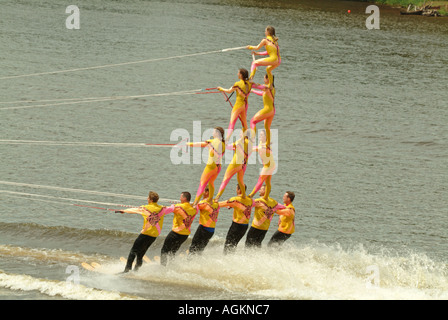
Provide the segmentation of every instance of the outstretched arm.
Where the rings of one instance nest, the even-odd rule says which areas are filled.
[[[115,213],[120,213],[124,214],[122,213],[135,214],[142,214],[143,210],[142,207],[137,207],[135,208],[131,208],[123,210],[116,210]]]
[[[266,44],[266,40],[264,38],[259,44],[258,46],[251,46],[249,45],[245,48],[251,50],[256,50],[254,51],[258,50]]]
[[[222,92],[228,93],[229,94],[235,91],[237,89],[234,87],[232,87],[228,89],[225,89],[221,87],[217,87],[217,91],[218,90]]]
[[[162,215],[164,215],[174,212],[175,205],[174,204],[172,205],[167,207],[163,207],[162,212],[161,210]]]
[[[189,142],[185,144],[188,146],[193,147],[205,147],[209,144],[206,142]]]
[[[241,88],[235,85],[235,86],[232,87],[228,89],[225,89],[221,87],[217,87],[217,91],[218,90],[222,92],[229,93],[229,94],[235,91],[236,91],[245,98],[246,98],[248,94],[244,93],[242,89],[241,91]]]
[[[251,92],[257,95],[261,96],[263,95],[265,90],[267,89],[266,85],[262,84],[253,83],[252,81],[252,87]]]
[[[259,96],[263,96],[264,92],[264,91],[259,90],[255,89],[251,89],[251,92]]]
[[[230,202],[227,200],[228,201],[223,201],[218,203],[219,205],[219,207],[230,207],[228,208],[234,207],[234,202]]]
[[[285,216],[292,216],[294,212],[293,209],[289,208],[284,208],[286,209],[281,209],[276,211],[277,214]]]

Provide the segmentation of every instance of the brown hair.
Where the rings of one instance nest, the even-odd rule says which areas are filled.
[[[295,196],[294,192],[290,191],[286,191],[286,193],[288,196],[291,202],[293,202],[293,201],[295,197]]]
[[[150,191],[148,197],[151,201],[157,203],[158,199],[159,201],[159,196],[156,192],[152,191]]]
[[[237,184],[237,186],[238,190],[242,191],[239,184]],[[247,189],[247,185],[245,183],[244,187],[245,185],[245,190],[244,191],[248,190]]]
[[[191,198],[191,194],[188,192],[182,192],[181,194],[185,197],[188,202],[190,202]]]
[[[272,87],[276,88],[275,87],[274,83],[275,81],[275,77],[276,76],[272,75]],[[265,77],[265,78],[269,78],[268,74],[266,72]]]
[[[224,131],[225,130],[221,127],[215,127],[214,129],[220,132],[221,136],[221,141],[224,142],[225,142]]]
[[[272,37],[275,42],[279,41],[278,40],[278,36],[277,38],[275,34],[275,29],[274,27],[269,25],[269,26],[266,27],[266,29]]]
[[[249,77],[249,73],[247,69],[241,68],[239,70],[239,74],[240,72],[242,76],[244,81],[247,81]]]

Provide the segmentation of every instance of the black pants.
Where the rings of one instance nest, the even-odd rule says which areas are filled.
[[[201,225],[199,225],[194,235],[189,251],[190,254],[200,254],[205,248],[212,237],[214,233],[207,230]]]
[[[136,271],[139,269],[143,262],[143,257],[151,245],[156,239],[155,237],[147,236],[149,235],[140,234],[139,235],[135,241],[132,248],[131,249],[128,257],[126,266],[124,271],[127,272],[131,270],[135,258],[137,258],[137,261],[135,266],[134,269]]]
[[[232,223],[227,234],[225,243],[224,248],[224,254],[230,253],[234,252],[239,242],[246,232],[248,228],[248,224],[240,224],[233,222]]]
[[[246,243],[245,244],[246,248],[261,248],[262,246],[262,242],[264,239],[267,232],[267,230],[262,230],[255,228],[251,226],[251,227],[248,232],[246,239]]]
[[[273,235],[270,240],[268,244],[269,247],[276,245],[280,246],[281,245],[288,239],[291,237],[291,234],[286,234],[281,232],[277,230]]]
[[[174,256],[181,246],[186,240],[188,237],[188,235],[181,235],[173,231],[171,231],[167,236],[162,247],[161,252],[161,258],[160,262],[162,266],[163,265],[166,266],[168,261],[168,256]]]

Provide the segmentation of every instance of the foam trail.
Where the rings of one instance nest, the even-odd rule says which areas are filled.
[[[59,249],[30,248],[25,247],[21,247],[9,245],[0,245],[0,257],[15,258],[21,258],[32,259],[36,261],[51,263],[62,263],[79,264],[84,261],[89,260],[94,260],[100,262],[111,261],[111,259],[105,256],[91,255],[84,254],[70,251],[66,251]]]
[[[96,288],[90,288],[80,284],[67,283],[66,281],[50,280],[37,278],[27,275],[6,273],[0,270],[0,287],[20,291],[37,291],[48,296],[59,297],[75,300],[127,300],[142,299],[142,298],[125,294],[118,292],[95,289]]]
[[[412,254],[398,256],[367,253],[364,248],[342,249],[337,246],[313,245],[299,248],[285,245],[282,250],[260,250],[256,251],[239,249],[236,254],[223,256],[221,247],[206,250],[202,256],[190,258],[178,257],[169,264],[168,277],[162,279],[150,269],[142,268],[136,276],[148,281],[164,281],[168,284],[175,284],[219,290],[258,299],[330,300],[334,299],[353,300],[424,299],[431,300],[448,298],[448,279],[446,266],[442,263],[437,263],[421,254]],[[372,265],[379,271],[377,284],[374,282],[370,272]]]
[[[162,268],[157,264],[144,264],[139,272],[132,274],[131,278],[150,285],[155,284],[164,287],[181,287],[191,291],[216,293],[225,292],[226,297],[232,296],[245,297],[249,299],[340,300],[385,300],[389,299],[426,300],[448,300],[448,271],[445,263],[435,261],[420,253],[409,252],[400,254],[385,250],[375,253],[369,253],[362,245],[344,249],[337,245],[309,244],[298,246],[286,243],[281,250],[246,250],[241,246],[234,255],[222,255],[222,240],[214,239],[201,256],[177,255],[175,259],[170,261],[167,268]],[[99,261],[105,274],[115,274],[124,267],[121,263],[107,256],[87,255],[60,250],[20,248],[0,245],[0,255],[8,259],[13,258],[31,259],[35,261],[77,264],[81,261]],[[373,265],[378,271],[378,283],[373,283],[369,271]],[[5,288],[13,283],[20,282],[22,278],[6,278]],[[122,290],[117,282],[107,284],[107,290]],[[31,279],[34,287],[40,285],[39,279]],[[19,291],[33,286],[21,284]],[[45,283],[46,287],[59,287],[52,283]],[[79,297],[65,295],[64,297],[76,299]],[[130,291],[126,283],[126,292]]]

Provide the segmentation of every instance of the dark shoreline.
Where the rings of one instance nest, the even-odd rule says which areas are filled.
[[[386,5],[395,8],[399,8],[401,9],[400,13],[403,15],[419,15],[431,17],[448,17],[448,1],[432,1],[410,0],[406,1],[392,0],[353,0],[360,2],[369,2],[377,4]]]

